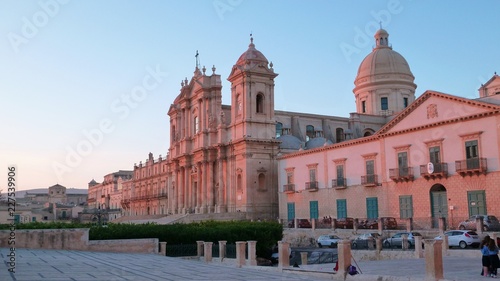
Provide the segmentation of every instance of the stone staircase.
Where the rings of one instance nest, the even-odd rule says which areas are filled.
[[[217,221],[221,221],[246,220],[246,213],[239,212],[237,213],[221,213],[199,214],[185,214],[163,215],[153,215],[131,216],[126,216],[118,218],[112,221],[114,223],[130,223],[137,224],[152,223],[163,224],[184,223],[188,223],[204,221],[212,220]]]

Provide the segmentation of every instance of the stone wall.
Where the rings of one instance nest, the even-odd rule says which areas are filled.
[[[38,229],[34,230],[15,230],[15,245],[8,245],[11,230],[0,230],[0,247],[5,248],[9,248],[13,246],[17,248],[42,249],[69,250],[96,251],[108,252],[145,253],[158,254],[159,242],[157,238],[141,239],[98,240],[89,241],[89,229]]]

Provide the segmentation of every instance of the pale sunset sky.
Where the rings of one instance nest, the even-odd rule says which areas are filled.
[[[406,58],[415,77],[417,97],[427,90],[435,90],[467,98],[476,98],[478,88],[500,70],[500,23],[498,16],[500,1],[417,1],[413,0],[351,1],[324,0],[320,1],[228,0],[110,0],[106,1],[88,0],[0,0],[0,91],[2,107],[0,111],[0,189],[6,190],[8,165],[17,165],[18,189],[45,188],[58,183],[69,188],[85,188],[92,179],[101,182],[104,175],[121,170],[132,170],[134,164],[145,160],[149,153],[165,156],[170,145],[168,108],[179,93],[181,80],[192,77],[195,66],[195,53],[199,52],[200,66],[206,66],[209,75],[214,64],[223,81],[223,104],[230,104],[227,78],[234,63],[247,48],[252,32],[255,45],[274,65],[274,71],[280,74],[275,80],[275,107],[279,110],[313,113],[346,117],[355,110],[355,100],[352,91],[358,67],[365,56],[370,53],[374,44],[373,35],[380,25],[390,33],[389,42],[395,50]],[[141,96],[131,96],[141,89]]]

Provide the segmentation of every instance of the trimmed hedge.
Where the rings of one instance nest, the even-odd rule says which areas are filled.
[[[34,222],[15,225],[17,229],[46,229],[69,228],[90,228],[89,235],[90,240],[130,239],[149,238],[158,238],[160,242],[167,242],[167,245],[190,244],[194,244],[198,241],[212,242],[217,243],[221,240],[226,240],[228,244],[238,241],[249,241],[253,240],[257,241],[256,250],[259,257],[269,258],[271,254],[272,249],[283,236],[283,229],[282,225],[276,222],[260,222],[238,221],[225,222],[213,221],[206,221],[197,223],[183,224],[158,225],[154,223],[138,224],[116,224],[110,223],[105,227],[96,227],[89,224],[48,222],[50,223]],[[9,229],[9,224],[1,224],[0,229]]]

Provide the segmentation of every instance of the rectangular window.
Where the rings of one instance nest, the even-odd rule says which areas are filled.
[[[474,141],[467,141],[465,142],[466,154],[466,159],[478,158],[478,141],[476,140],[472,140]]]
[[[288,216],[288,220],[293,220],[295,217],[295,203],[291,202],[289,203],[287,203],[287,210]]]
[[[440,147],[438,146],[434,146],[436,147],[430,147],[429,150],[430,162],[431,162],[435,165],[440,163]]]
[[[375,174],[374,169],[374,160],[367,160],[366,163],[366,175],[373,175]]]
[[[367,218],[372,219],[378,218],[378,198],[376,197],[368,197],[370,198],[366,198],[367,217]]]
[[[381,110],[388,110],[388,98],[386,97],[382,97],[381,100]]]
[[[401,195],[403,196],[399,196],[399,204],[400,214],[400,218],[412,218],[413,216],[412,196],[410,195]]]
[[[408,98],[406,97],[403,98],[404,107],[405,109],[408,105]]]
[[[338,199],[336,200],[337,204],[337,218],[346,218],[347,216],[347,212],[346,199]]]
[[[336,166],[337,178],[337,186],[343,186],[345,185],[344,172],[344,166],[342,165],[338,165]]]
[[[316,169],[310,169],[309,172],[309,181],[312,182],[316,182]]]
[[[287,184],[293,184],[293,173],[289,172],[288,174],[287,172]]]
[[[398,161],[399,175],[402,176],[407,176],[408,174],[408,165],[407,156],[407,152],[399,152],[398,155]]]
[[[318,205],[318,201],[310,201],[310,219],[318,219],[319,214]]]
[[[362,113],[366,113],[366,101],[362,101]]]
[[[478,147],[478,142],[477,140],[473,140],[471,141],[467,141],[465,142],[466,156],[466,161],[467,169],[475,169],[479,168],[480,164],[479,162]]]

